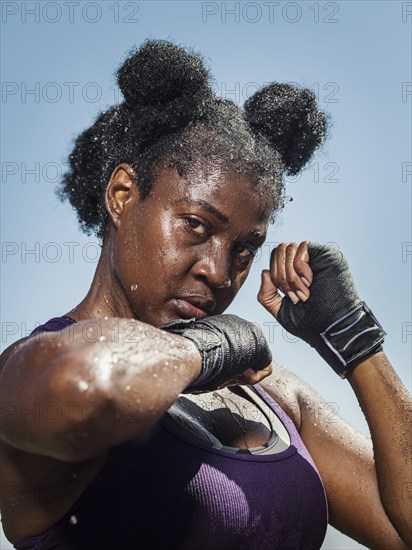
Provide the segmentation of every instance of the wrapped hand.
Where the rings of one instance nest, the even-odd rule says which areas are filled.
[[[202,369],[198,378],[190,387],[186,389],[186,393],[210,391],[216,389],[237,378],[244,377],[247,370],[258,371],[265,370],[271,362],[272,356],[267,342],[259,326],[233,315],[214,315],[201,320],[176,320],[161,326],[162,330],[175,333],[192,340],[198,348],[202,358]],[[247,376],[248,380],[253,379],[253,372]]]
[[[262,272],[262,285],[257,298],[267,310],[271,312],[287,331],[309,343],[329,364],[342,378],[346,377],[347,372],[352,368],[365,356],[380,349],[385,333],[369,308],[359,297],[346,260],[341,253],[328,246],[305,241],[298,246],[296,243],[279,245],[272,253],[270,270]],[[278,293],[278,288],[286,295],[282,298]]]

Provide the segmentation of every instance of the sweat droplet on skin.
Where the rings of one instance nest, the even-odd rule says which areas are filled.
[[[78,384],[78,387],[81,392],[87,391],[89,387],[89,385],[86,381],[82,380],[80,380]]]
[[[137,284],[132,284],[134,285],[131,285],[130,289],[133,291],[137,290],[138,286]]]

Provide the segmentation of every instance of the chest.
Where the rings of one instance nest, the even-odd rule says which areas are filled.
[[[43,531],[59,520],[82,494],[87,486],[93,481],[106,462],[108,453],[106,452],[92,460],[82,463],[73,464],[61,462],[47,457],[17,451],[2,444],[0,448],[0,472],[4,487],[0,494],[0,505],[3,528],[6,535],[11,541],[15,542]]]
[[[243,390],[237,387],[232,387],[197,395],[181,395],[173,407],[173,414],[183,425],[187,425],[193,432],[204,439],[209,439],[212,444],[215,440],[222,445],[237,448],[250,448],[257,447],[267,444],[271,436],[272,428],[269,416],[262,407]]]

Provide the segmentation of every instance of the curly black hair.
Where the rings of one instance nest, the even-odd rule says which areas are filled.
[[[200,55],[165,40],[146,40],[140,48],[131,51],[117,72],[117,80],[125,101],[100,114],[92,126],[80,134],[69,157],[69,170],[65,173],[57,191],[61,200],[68,199],[77,213],[82,230],[87,234],[94,233],[103,240],[108,218],[104,202],[105,188],[115,167],[121,163],[127,163],[133,168],[141,196],[146,198],[154,184],[158,170],[164,167],[174,167],[182,177],[193,170],[213,164],[249,178],[253,185],[259,186],[270,195],[272,213],[281,209],[284,201],[283,174],[296,175],[309,160],[326,135],[328,117],[318,109],[314,95],[311,91],[287,84],[273,83],[265,86],[246,101],[243,110],[232,101],[219,98],[212,91],[210,75]]]

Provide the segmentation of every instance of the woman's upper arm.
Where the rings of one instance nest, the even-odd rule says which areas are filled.
[[[324,484],[328,502],[330,524],[345,534],[370,548],[391,549],[406,549],[407,547],[401,540],[386,514],[381,503],[376,476],[371,440],[358,432],[337,414],[336,410],[308,385],[296,376],[285,369],[276,371],[261,384],[274,398],[291,417],[297,428],[303,441],[314,461]],[[280,382],[284,386],[278,388]]]
[[[67,392],[64,399],[57,389],[56,380],[67,378],[65,365],[67,361],[69,346],[64,336],[53,340],[37,335],[20,340],[5,350],[0,358],[0,439],[6,444],[21,450],[36,454],[45,455],[68,461],[72,452],[68,439],[63,436],[68,430],[69,424],[80,424],[74,412],[74,406],[70,409],[69,402],[75,402],[78,396],[70,393],[69,389],[75,385],[66,384],[65,388]],[[90,396],[91,401],[97,401],[96,396]]]
[[[22,451],[72,462],[79,462],[92,458],[140,433],[159,420],[181,392],[198,377],[201,364],[199,351],[193,342],[179,335],[166,332],[136,320],[117,318],[99,318],[93,320],[92,327],[98,322],[101,336],[96,340],[88,337],[89,321],[83,321],[59,331],[52,338],[46,333],[33,336],[16,344],[4,352],[0,369],[0,403],[3,410],[0,420],[0,440]]]

